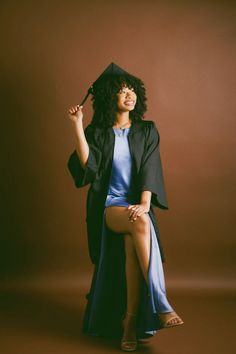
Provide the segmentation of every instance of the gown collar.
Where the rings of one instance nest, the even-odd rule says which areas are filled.
[[[142,126],[143,120],[141,121],[136,121],[132,122],[132,123],[129,130],[129,135],[131,135],[136,131],[140,129],[142,129],[143,125]],[[107,130],[109,134],[115,135],[114,134],[113,127],[109,127]]]

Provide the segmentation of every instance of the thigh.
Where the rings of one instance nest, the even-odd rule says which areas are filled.
[[[110,229],[114,232],[121,233],[131,233],[133,229],[133,226],[134,222],[131,222],[129,218],[130,210],[126,209],[128,208],[124,206],[113,206],[105,208],[105,218],[107,226]]]
[[[145,214],[140,215],[134,222],[131,222],[129,218],[130,212],[130,210],[123,206],[113,206],[105,208],[105,218],[107,226],[110,229],[114,232],[125,234],[127,233],[133,235],[138,231],[143,231],[143,232],[147,231],[147,227],[150,227],[149,224],[148,216]]]

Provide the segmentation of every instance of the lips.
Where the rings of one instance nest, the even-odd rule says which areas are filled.
[[[129,101],[125,101],[124,104],[128,104],[128,105],[136,103],[132,100],[127,100]]]

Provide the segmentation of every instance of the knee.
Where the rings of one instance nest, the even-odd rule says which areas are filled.
[[[141,232],[145,232],[143,233],[149,232],[150,228],[150,223],[147,215],[145,214],[143,214],[139,216],[133,224],[134,224],[134,226],[135,230]]]

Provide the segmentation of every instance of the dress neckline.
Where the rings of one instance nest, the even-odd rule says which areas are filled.
[[[141,121],[133,121],[130,127],[124,130],[130,133],[128,134],[130,135],[134,134],[137,131],[144,128],[143,127],[143,126],[145,122],[143,120]],[[113,127],[109,127],[107,130],[109,135],[110,133],[113,137],[114,132],[118,132],[119,130],[117,129],[123,130],[119,128],[118,129]]]
[[[119,128],[111,127],[114,129],[119,130],[117,129],[124,130],[130,129],[130,127],[126,128]]]

